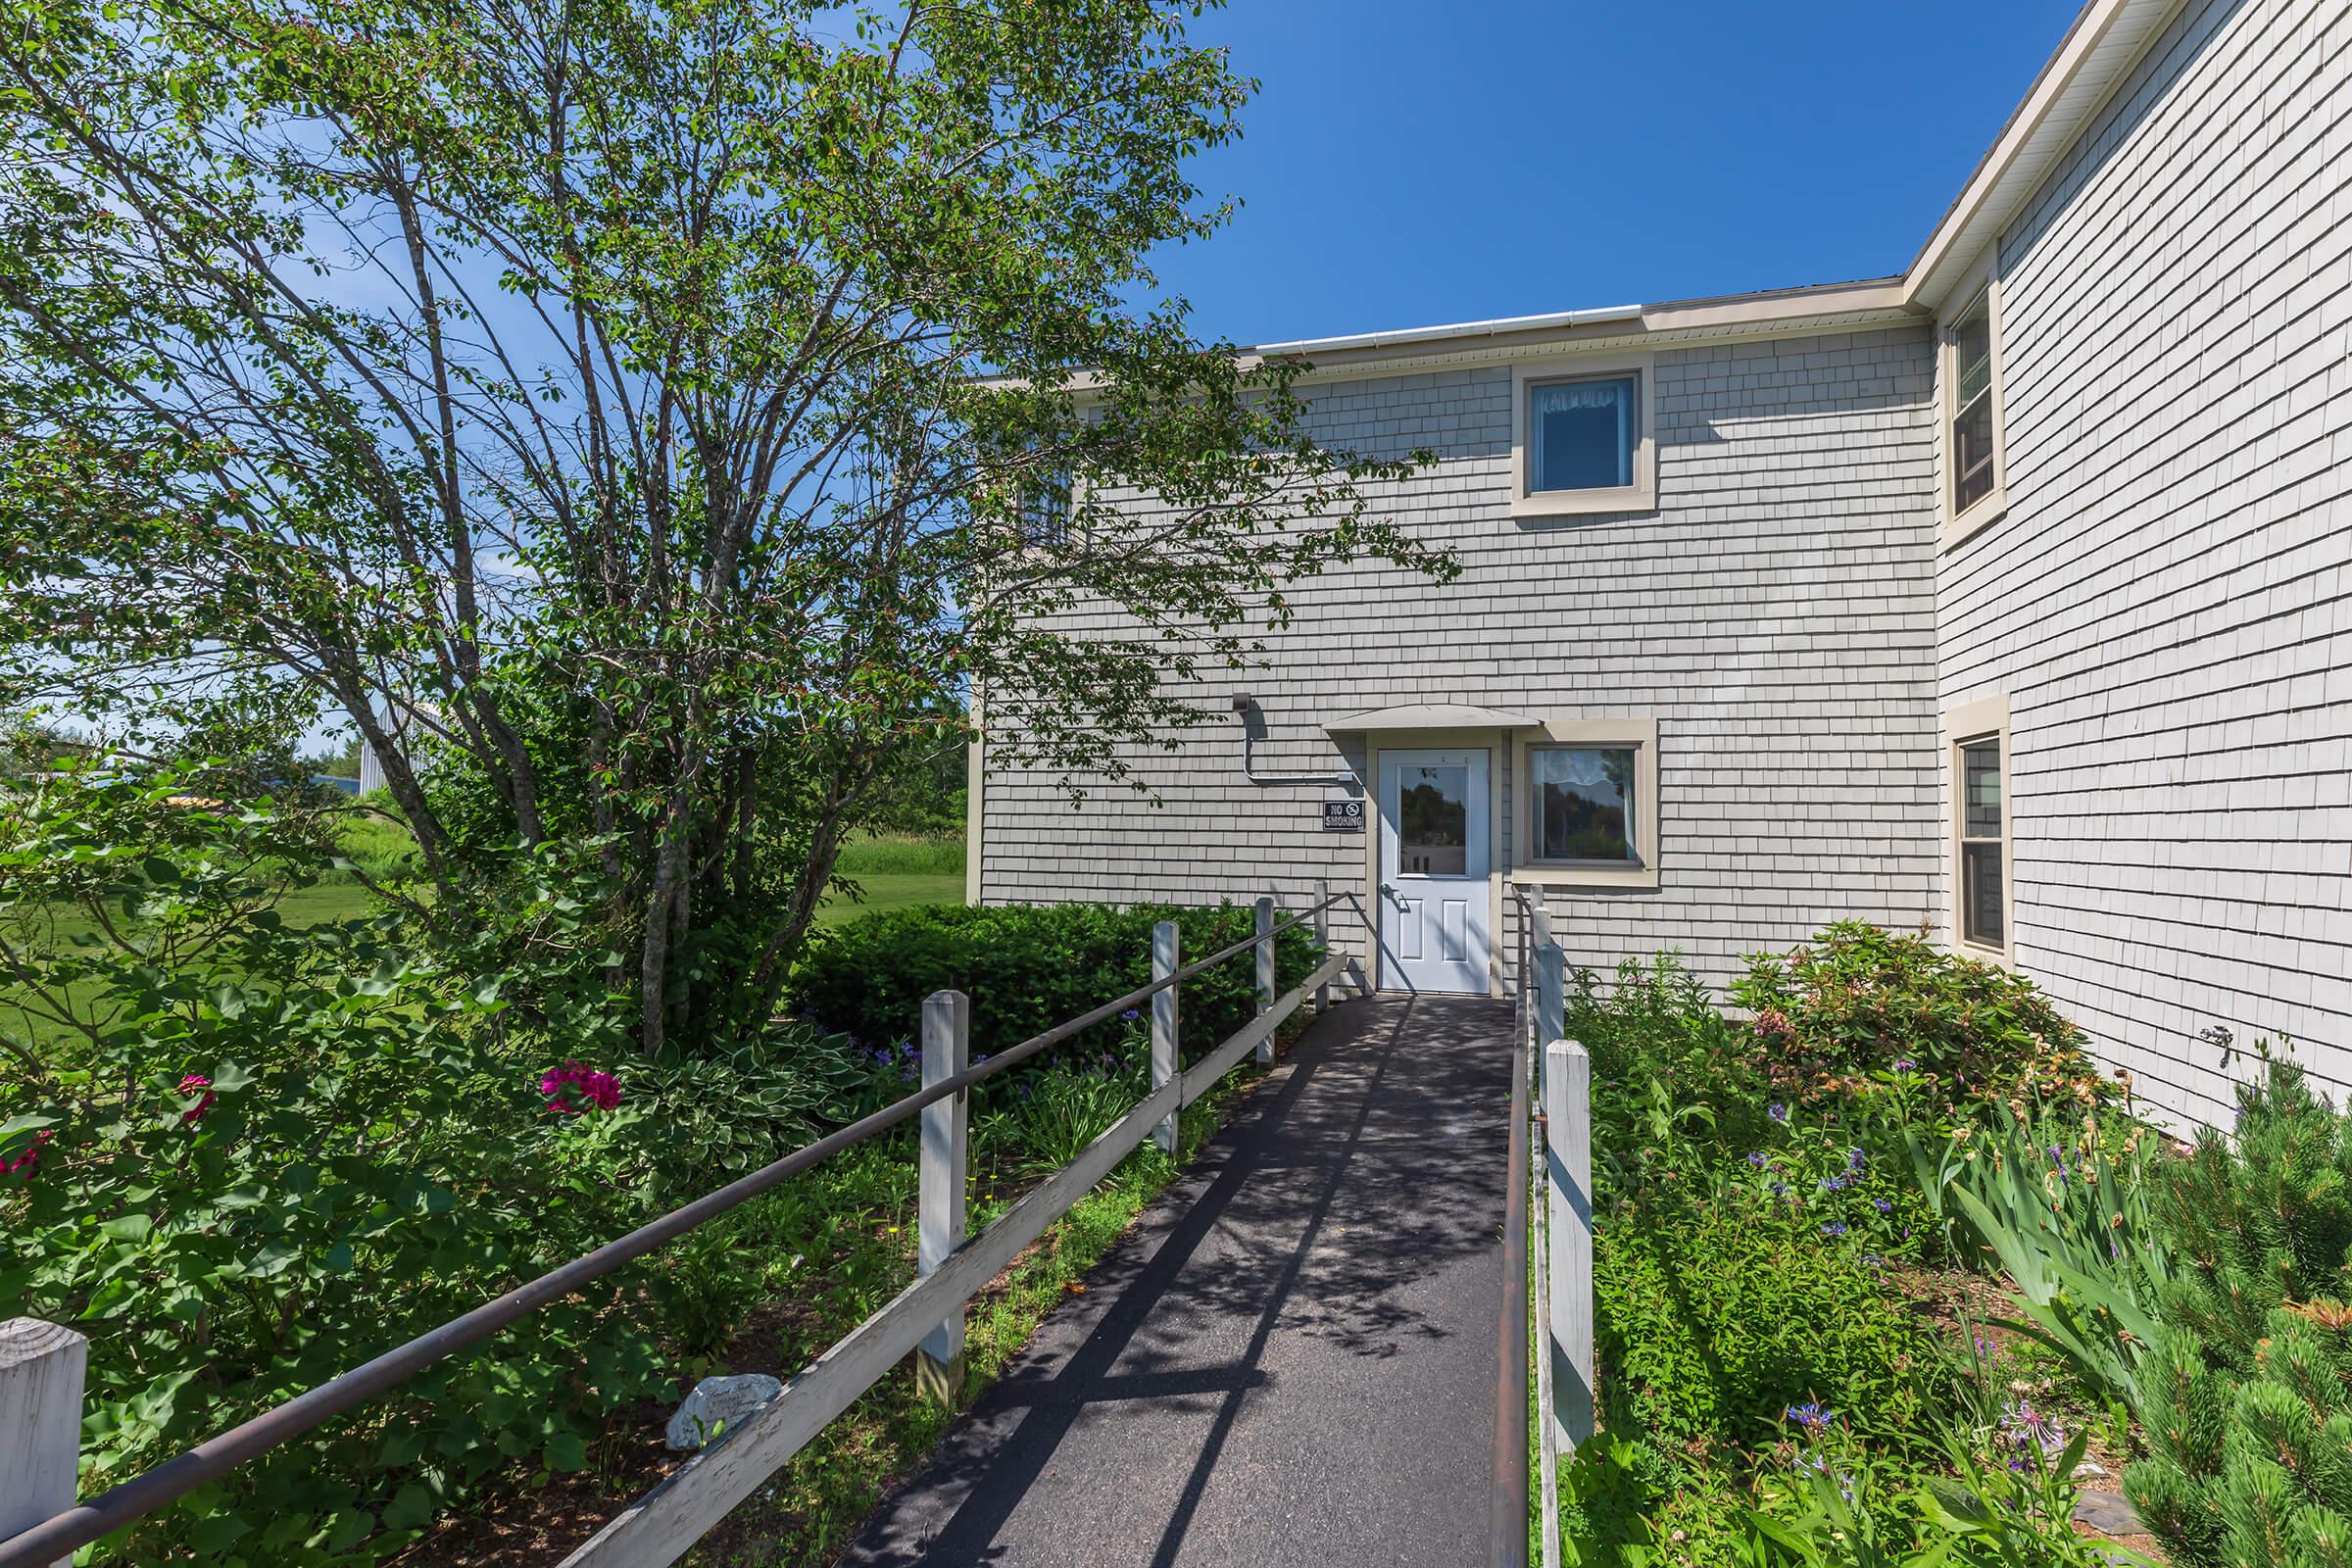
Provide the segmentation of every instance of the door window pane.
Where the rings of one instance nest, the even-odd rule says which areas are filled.
[[[1407,874],[1457,875],[1466,873],[1468,767],[1457,765],[1406,766],[1399,769],[1398,839],[1399,870]]]
[[[1542,383],[1529,386],[1529,490],[1535,492],[1632,486],[1636,437],[1635,377],[1629,376],[1606,379]]]
[[[1535,794],[1533,857],[1540,861],[1636,861],[1635,785],[1636,748],[1557,747],[1535,749],[1531,754],[1531,773]]]

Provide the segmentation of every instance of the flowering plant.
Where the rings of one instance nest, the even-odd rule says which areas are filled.
[[[562,1115],[578,1115],[592,1109],[609,1110],[616,1108],[620,1102],[619,1082],[612,1073],[589,1067],[576,1060],[567,1060],[562,1066],[548,1070],[540,1080],[539,1091],[547,1100],[547,1109]]]

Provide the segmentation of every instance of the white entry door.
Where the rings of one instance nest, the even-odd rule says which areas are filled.
[[[1380,753],[1380,984],[1384,989],[1486,995],[1489,990],[1489,754],[1484,750],[1384,751]]]

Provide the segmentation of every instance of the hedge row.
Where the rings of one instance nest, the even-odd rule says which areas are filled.
[[[792,1005],[831,1029],[849,1032],[871,1047],[916,1038],[923,999],[939,990],[960,990],[970,998],[973,1054],[998,1052],[1151,982],[1152,926],[1166,918],[1178,923],[1184,962],[1250,936],[1254,915],[1248,906],[930,906],[878,913],[825,932],[799,963],[792,987]],[[1247,951],[1182,984],[1179,1042],[1187,1061],[1202,1055],[1253,1016],[1254,966]],[[1309,931],[1298,926],[1276,939],[1278,992],[1296,986],[1319,960]],[[1131,1032],[1114,1021],[1092,1033],[1103,1043]]]

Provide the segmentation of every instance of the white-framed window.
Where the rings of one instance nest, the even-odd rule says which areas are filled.
[[[1960,949],[2006,959],[2013,950],[2009,787],[2009,729],[2006,698],[1996,697],[1955,708],[1946,719],[1951,751],[1953,934]]]
[[[1941,335],[1943,514],[1944,544],[1956,544],[2005,511],[2005,456],[2001,416],[1999,302],[1997,281],[1987,276],[1962,298],[1963,303],[1947,317]]]
[[[1654,356],[1583,356],[1521,366],[1514,374],[1512,506],[1514,516],[1538,516],[1648,510],[1654,507]]]
[[[1658,763],[1655,719],[1550,719],[1540,733],[1525,733],[1518,739],[1512,784],[1515,801],[1512,878],[1525,883],[1604,888],[1655,888],[1658,884]]]
[[[1537,865],[1587,864],[1628,865],[1640,863],[1637,833],[1639,809],[1636,776],[1640,750],[1638,746],[1546,744],[1530,748],[1531,832],[1529,862]]]

